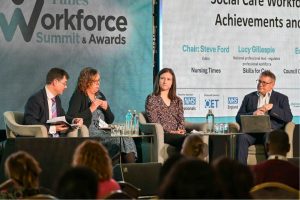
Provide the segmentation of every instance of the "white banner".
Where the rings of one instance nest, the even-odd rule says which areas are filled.
[[[256,90],[256,81],[260,73],[265,70],[271,70],[277,77],[275,90],[286,94],[289,98],[292,111],[295,116],[300,114],[300,28],[300,1],[275,1],[270,0],[252,1],[245,0],[241,1],[215,0],[206,1],[194,0],[185,1],[181,0],[162,0],[161,25],[162,30],[161,39],[161,68],[166,67],[173,68],[176,74],[178,88],[178,95],[184,99],[185,117],[195,117],[204,116],[210,107],[217,116],[235,116],[245,95]]]

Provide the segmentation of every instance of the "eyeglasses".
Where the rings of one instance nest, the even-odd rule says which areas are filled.
[[[271,82],[267,82],[259,80],[256,80],[256,81],[258,85],[261,84],[264,86],[265,86],[272,83],[272,80]]]
[[[100,80],[94,80],[90,82],[95,85],[96,85],[100,84],[101,80],[99,79]]]
[[[67,87],[67,82],[62,82],[58,80],[56,81],[60,83],[65,87]]]

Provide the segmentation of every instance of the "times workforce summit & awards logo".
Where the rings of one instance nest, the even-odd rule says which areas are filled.
[[[128,23],[126,16],[100,15],[95,16],[93,15],[86,15],[84,9],[79,9],[77,10],[66,8],[60,13],[45,13],[41,15],[44,4],[44,0],[36,0],[36,1],[29,19],[28,25],[22,11],[20,8],[15,8],[10,21],[6,17],[3,13],[0,13],[0,27],[3,33],[5,40],[8,42],[12,41],[18,26],[20,30],[25,42],[31,42],[38,23],[39,21],[42,29],[37,31],[35,39],[36,43],[49,43],[88,44],[113,44],[122,45],[126,44],[126,36],[123,35],[127,30]],[[80,5],[88,6],[88,0],[79,0],[75,1],[66,1],[69,2],[76,2],[78,7]],[[51,0],[51,4],[59,4],[59,9],[62,5],[66,5],[65,1]],[[24,0],[11,0],[16,6],[23,4]],[[105,31],[107,35],[96,35],[103,32]],[[51,34],[47,33],[51,31]],[[66,34],[61,34],[63,32]]]

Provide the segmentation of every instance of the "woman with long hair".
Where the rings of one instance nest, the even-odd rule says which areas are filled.
[[[96,141],[92,140],[86,140],[80,144],[76,149],[73,158],[72,165],[75,167],[87,167],[93,170],[97,174],[99,181],[97,196],[97,198],[104,198],[113,191],[121,189],[119,185],[112,177],[113,172],[112,171],[112,162],[106,149],[102,144]]]
[[[145,106],[146,112],[149,122],[153,123],[157,123],[161,124],[164,130],[164,139],[165,143],[169,144],[175,147],[179,152],[185,137],[186,131],[184,127],[184,117],[183,104],[181,98],[176,95],[176,78],[174,73],[172,69],[168,68],[163,68],[158,74],[156,78],[154,86],[154,90],[152,94],[148,95]]]
[[[121,149],[122,157],[123,161],[129,163],[135,162],[137,155],[136,147],[134,142],[132,138],[122,138],[122,142],[120,144],[120,138],[111,138],[107,137],[107,132],[106,132],[100,128],[99,123],[104,122],[108,124],[113,123],[114,119],[114,115],[111,110],[107,100],[103,93],[100,90],[100,74],[95,68],[87,67],[82,70],[78,78],[77,86],[69,102],[68,115],[72,117],[78,117],[83,118],[83,123],[89,128],[89,132],[91,137],[101,137],[101,142],[105,144],[109,150],[113,150],[121,145]]]

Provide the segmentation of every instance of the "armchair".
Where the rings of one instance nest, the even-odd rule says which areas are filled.
[[[140,114],[139,112],[139,123],[140,131],[145,134],[153,134],[154,136],[154,148],[153,146],[154,152],[154,156],[153,158],[154,162],[158,162],[163,163],[175,150],[175,148],[170,145],[164,143],[164,131],[162,125],[158,123],[149,123],[145,112],[141,112]],[[198,131],[205,130],[206,128],[206,123],[195,123],[185,122],[185,127],[188,132],[193,130],[194,129]]]
[[[7,138],[16,138],[16,136],[22,136],[41,137],[48,137],[48,133],[47,128],[43,125],[23,125],[23,123],[24,113],[16,111],[7,111],[3,113],[4,117],[4,120],[6,128],[6,134]],[[83,125],[79,130],[80,133],[79,133],[81,137],[89,137],[89,132],[86,126]],[[70,137],[77,137],[77,131],[73,131],[67,136]]]
[[[247,164],[250,165],[254,165],[266,159],[265,150],[265,148],[263,144],[258,144],[256,145],[251,145],[248,149],[248,153]],[[295,126],[296,125],[292,122],[288,122],[290,123],[287,123],[284,129],[287,134],[288,134],[290,146],[290,150],[287,154],[287,158],[292,158],[293,156],[293,134]]]
[[[20,136],[24,136],[43,137],[48,137],[48,135],[46,127],[42,125],[23,125],[23,121],[24,115],[22,112],[12,111],[7,111],[3,113],[4,117],[4,121],[6,126],[6,134],[7,138],[14,138],[19,135]]]

